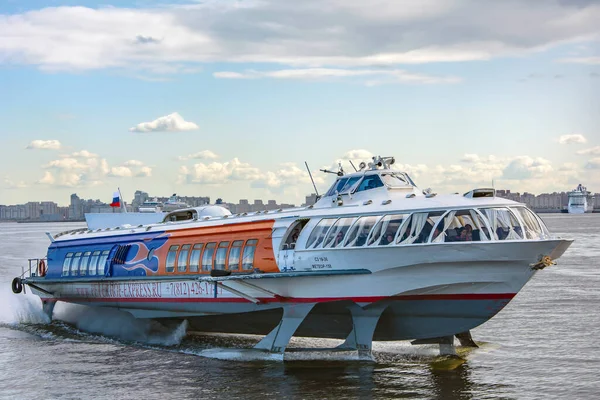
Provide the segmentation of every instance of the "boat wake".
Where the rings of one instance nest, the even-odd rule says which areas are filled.
[[[152,320],[136,319],[128,313],[113,309],[95,308],[58,302],[54,310],[54,319],[52,323],[43,311],[38,297],[30,294],[16,296],[8,291],[0,290],[0,301],[4,306],[0,311],[0,326],[21,330],[45,339],[76,339],[105,341],[105,338],[116,342],[133,343],[170,347],[179,345],[186,334],[187,326],[187,320],[175,326],[166,326]]]

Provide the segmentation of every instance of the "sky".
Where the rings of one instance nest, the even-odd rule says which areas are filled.
[[[303,162],[309,165],[321,194],[335,177],[317,170],[342,165],[345,171],[352,171],[349,159],[357,163],[376,155],[396,157],[395,168],[408,172],[419,187],[439,193],[465,192],[479,186],[533,193],[567,191],[582,183],[592,191],[600,191],[600,0],[405,0],[201,1],[98,1],[4,0],[0,2],[0,205],[48,200],[67,205],[70,193],[109,202],[118,186],[128,201],[139,188],[155,196],[179,195],[220,197],[227,202],[257,199],[299,204],[314,190]]]

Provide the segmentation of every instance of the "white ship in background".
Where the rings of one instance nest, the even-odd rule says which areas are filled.
[[[579,184],[576,189],[568,193],[568,213],[575,214],[589,213],[593,212],[594,199],[589,191],[581,184]]]

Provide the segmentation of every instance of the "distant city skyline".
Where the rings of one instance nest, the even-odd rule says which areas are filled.
[[[108,6],[96,0],[71,0],[58,7],[56,0],[3,1],[0,16],[0,204],[67,198],[74,191],[86,198],[108,199],[118,186],[126,198],[132,198],[136,187],[147,187],[158,193],[186,193],[233,199],[272,198],[281,203],[293,203],[314,190],[303,161],[308,162],[320,193],[335,179],[318,171],[321,167],[334,168],[340,159],[346,171],[375,155],[396,156],[397,168],[408,172],[421,189],[431,188],[438,193],[465,192],[476,187],[509,187],[516,191],[546,192],[571,190],[581,183],[600,192],[600,2],[588,0],[567,1],[381,0],[370,2],[266,0],[262,1],[120,0]]]

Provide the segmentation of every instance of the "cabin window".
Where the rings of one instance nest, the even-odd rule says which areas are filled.
[[[431,236],[434,243],[443,242],[478,241],[486,241],[490,240],[490,230],[481,215],[475,210],[458,210],[448,212],[439,222]]]
[[[241,249],[243,245],[243,240],[238,240],[233,242],[230,250],[228,259],[227,264],[229,270],[234,271],[239,270],[239,265],[240,259]]]
[[[340,193],[347,193],[356,185],[359,180],[361,180],[362,176],[358,176],[356,177],[352,177],[347,180],[342,188],[339,192]]]
[[[190,272],[199,272],[200,257],[202,250],[203,246],[202,242],[198,244],[194,244],[193,248],[191,252],[189,265],[190,267]]]
[[[89,269],[89,275],[96,275],[97,273],[97,265],[99,256],[101,252],[99,251],[94,251],[91,256],[88,269]]]
[[[252,270],[254,263],[254,257],[258,240],[254,239],[247,240],[247,241],[243,251],[242,264],[242,270]]]
[[[109,250],[106,250],[102,251],[101,255],[98,261],[97,270],[98,275],[104,275],[106,272],[106,262],[108,258],[110,252]]]
[[[359,192],[376,188],[384,186],[384,185],[379,176],[377,175],[369,175],[364,177],[357,189],[356,192]]]
[[[413,244],[426,243],[431,234],[433,229],[437,222],[445,212],[436,211],[436,212],[413,213],[401,227],[397,237],[396,243],[401,244]]]
[[[350,218],[341,218],[337,221],[335,223],[330,230],[324,243],[325,243],[324,247],[329,248],[334,248],[341,247],[345,238],[346,234],[350,228],[352,224],[357,218],[352,217]]]
[[[74,256],[71,265],[71,276],[77,276],[79,273],[79,264],[81,259],[82,253],[83,252],[76,252]]]
[[[86,251],[88,252],[84,252],[81,261],[80,265],[79,270],[80,275],[84,276],[88,274],[87,272],[88,270],[88,264],[91,253],[90,251]]]
[[[67,254],[63,262],[62,275],[64,276],[68,276],[70,272],[70,265],[72,261],[73,253],[71,252],[72,253],[67,253]]]
[[[380,175],[380,177],[384,183],[388,186],[392,188],[405,187],[409,185],[409,184],[402,176],[394,174],[395,173],[384,173]]]
[[[340,193],[342,189],[347,182],[349,178],[341,178],[336,181],[325,195],[326,196],[331,196],[335,194],[336,194],[336,192]]]
[[[349,231],[345,243],[345,247],[357,247],[364,246],[367,242],[368,237],[370,232],[380,218],[379,216],[368,216],[359,218]]]
[[[333,218],[325,219],[320,221],[315,227],[312,232],[307,242],[306,248],[315,248],[320,246],[324,240],[327,232],[337,219]]]
[[[386,215],[378,221],[368,241],[368,245],[386,245],[393,244],[397,232],[401,224],[408,216],[408,214],[398,214],[394,215]]]
[[[178,245],[171,245],[169,249],[167,256],[166,263],[166,272],[174,272],[175,268],[175,263],[176,259],[177,251],[179,247]]]
[[[531,211],[526,208],[522,207],[519,207],[511,209],[521,218],[523,225],[526,240],[527,239],[534,240],[543,239],[545,235],[539,222],[535,215]]]
[[[210,271],[212,268],[212,262],[215,249],[216,245],[216,243],[212,242],[207,244],[204,250],[202,257],[202,270],[205,271]]]
[[[187,270],[187,266],[189,250],[191,246],[190,244],[186,244],[182,246],[178,256],[177,263],[177,271],[180,272],[184,272]]]
[[[214,262],[214,269],[221,270],[225,270],[226,260],[228,250],[229,246],[229,242],[220,242],[216,254]]]
[[[487,208],[481,210],[486,217],[490,224],[490,227],[495,239],[500,240],[522,240],[522,233],[520,224],[514,214],[508,208]]]

